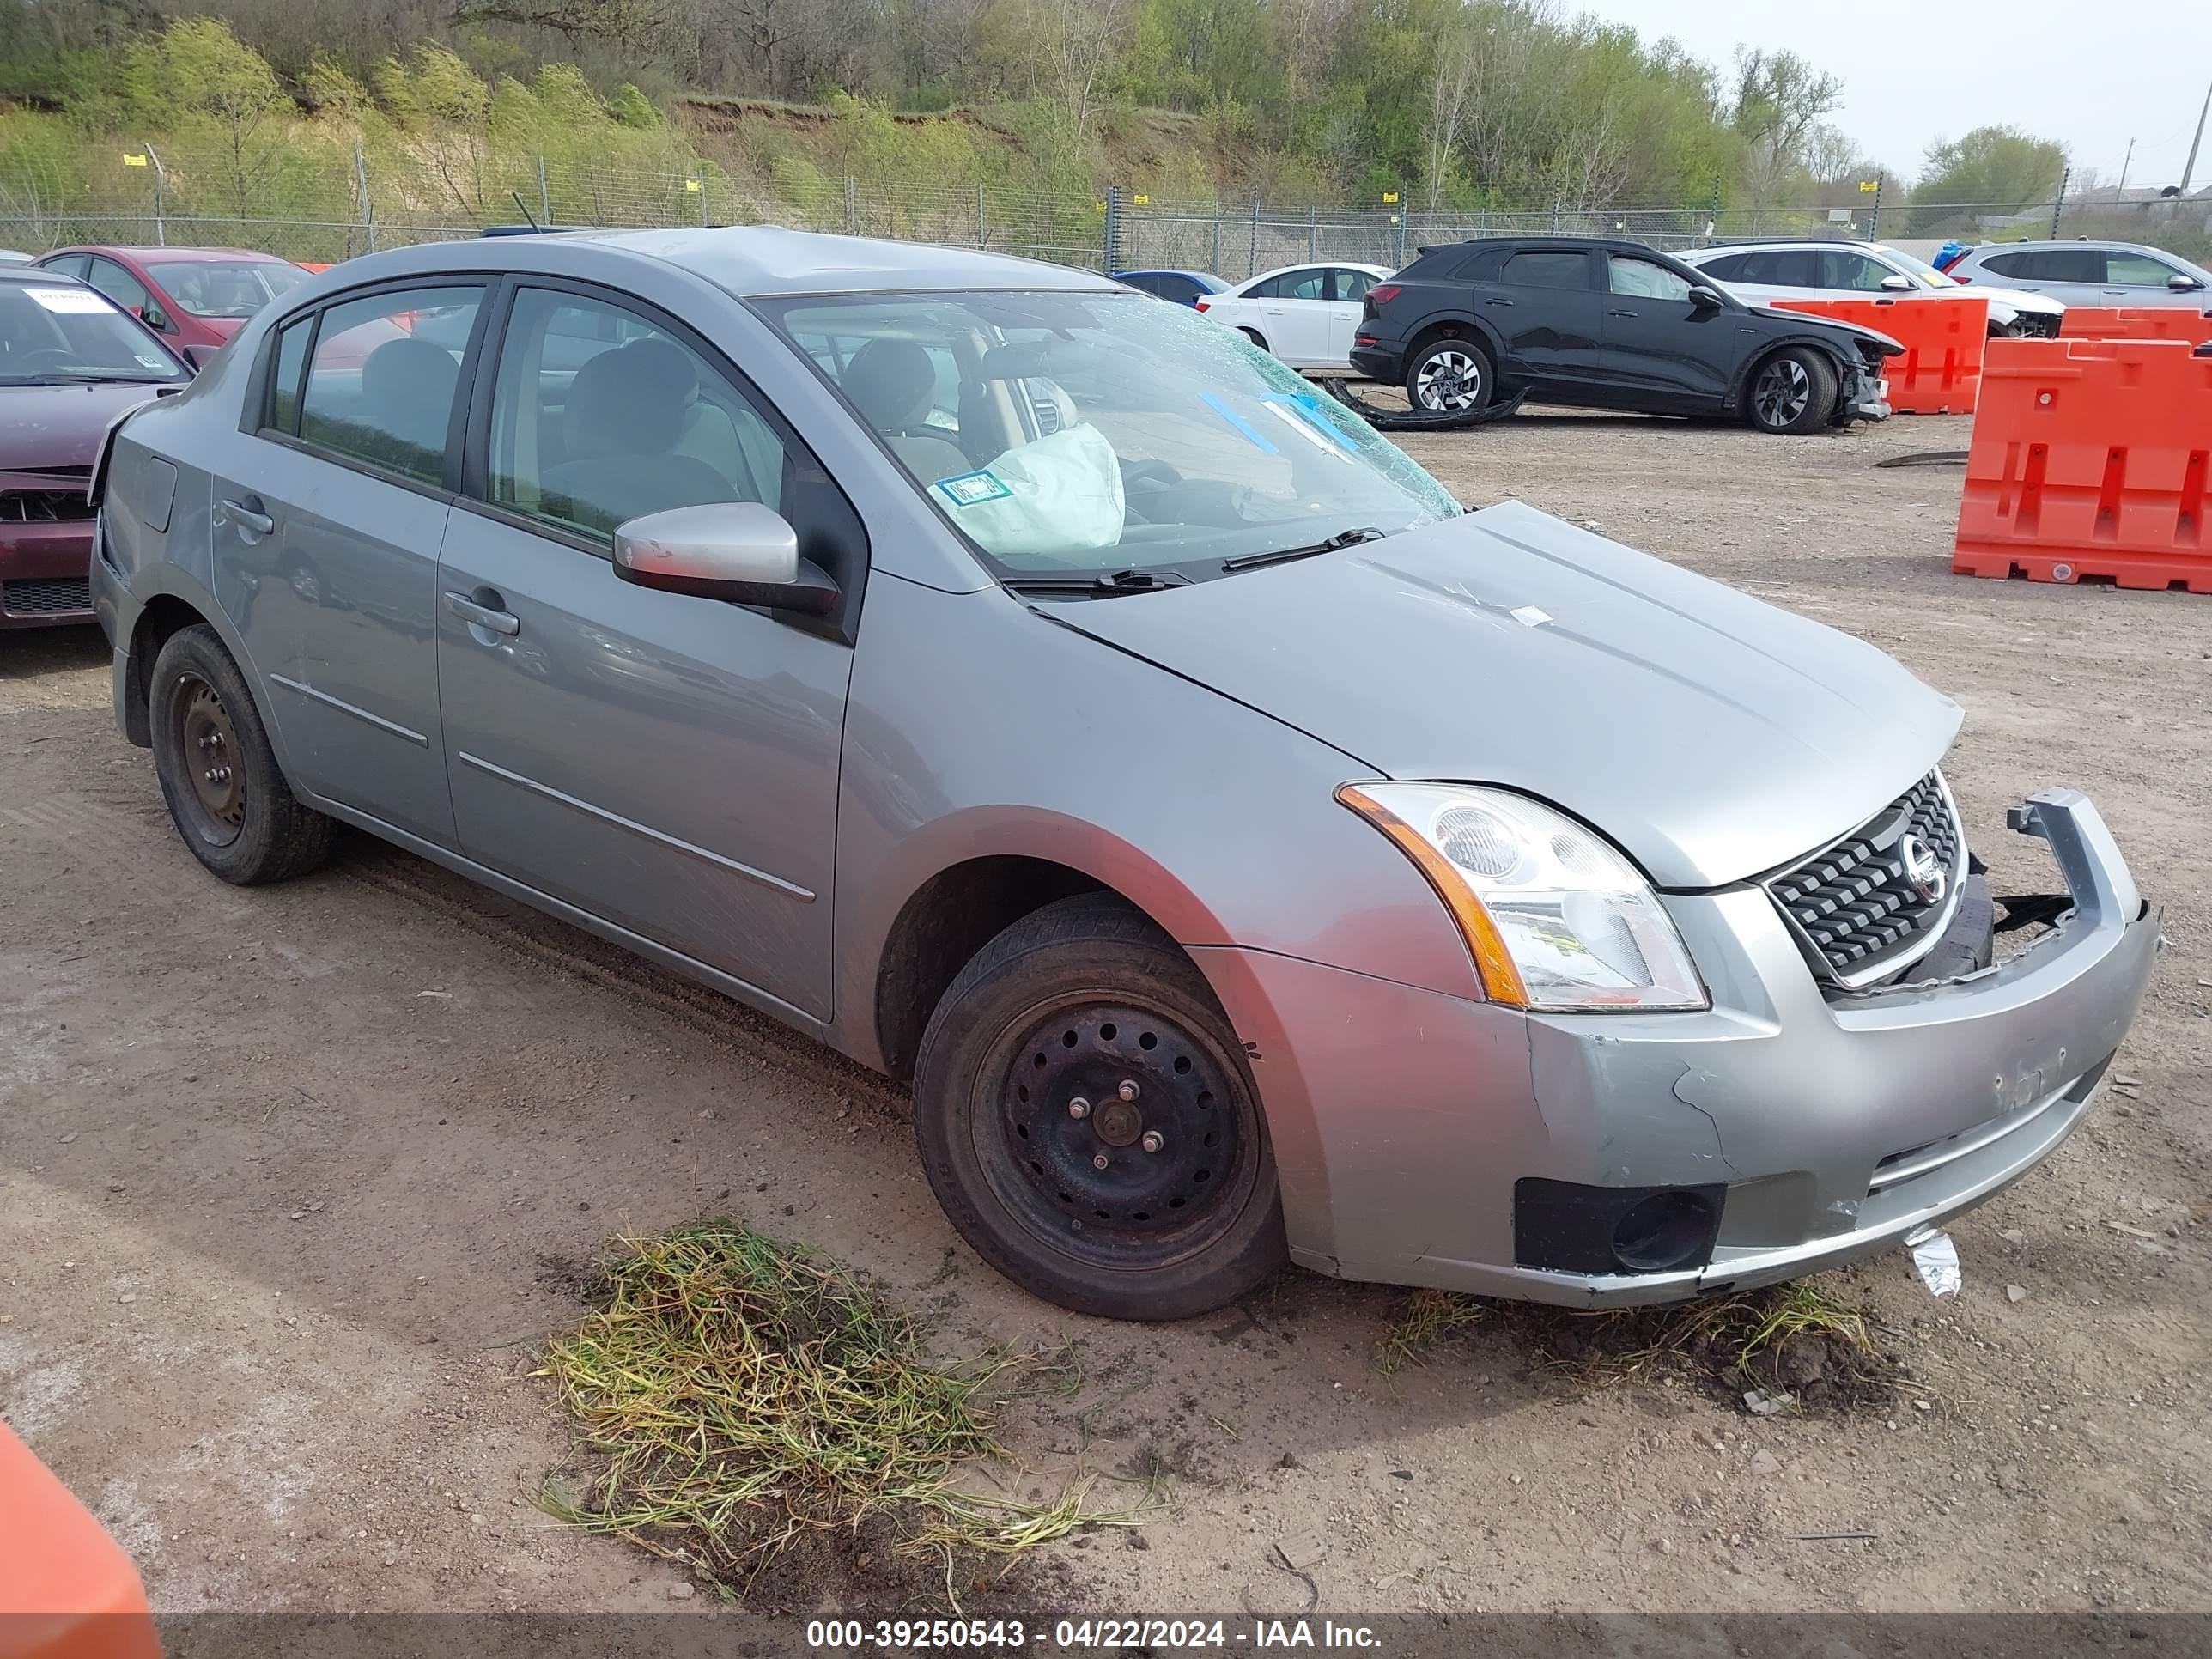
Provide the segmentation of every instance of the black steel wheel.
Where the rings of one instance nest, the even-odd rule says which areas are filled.
[[[236,884],[252,884],[284,878],[312,868],[327,856],[331,821],[298,803],[282,774],[254,702],[240,671],[212,628],[199,623],[173,634],[156,656],[150,675],[149,722],[156,775],[173,819],[185,843],[210,872]]]
[[[926,1170],[950,1218],[980,1254],[1014,1281],[1065,1307],[1115,1317],[1158,1320],[1202,1313],[1242,1296],[1285,1258],[1273,1154],[1241,1052],[1203,978],[1170,939],[1120,902],[1091,894],[1058,902],[1009,927],[971,961],[940,1003],[921,1048],[915,1087],[917,1131]]]
[[[1431,343],[1416,354],[1407,366],[1405,390],[1411,409],[1432,414],[1459,414],[1482,410],[1492,400],[1494,376],[1487,352],[1475,341],[1449,337]]]
[[[1825,427],[1837,396],[1836,371],[1826,357],[1808,348],[1791,348],[1775,354],[1753,368],[1745,398],[1746,417],[1755,428],[1772,434],[1797,434]]]

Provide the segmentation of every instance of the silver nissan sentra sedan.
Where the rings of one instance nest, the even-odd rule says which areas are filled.
[[[1286,1259],[1325,1273],[1588,1306],[1662,1301],[1782,1279],[1899,1243],[2017,1180],[2075,1127],[2132,1021],[2160,932],[2094,806],[2063,787],[2027,796],[2008,826],[2048,846],[2053,894],[1993,901],[1941,769],[1961,714],[1877,649],[1510,501],[1469,514],[1405,453],[1233,332],[1088,274],[995,256],[757,228],[522,237],[412,248],[348,262],[264,310],[186,392],[128,416],[102,456],[94,588],[124,737],[148,748],[180,836],[216,877],[250,885],[312,869],[343,821],[615,940],[912,1084],[922,1166],[955,1227],[998,1270],[1056,1304],[1123,1318],[1186,1316],[1234,1299]]]

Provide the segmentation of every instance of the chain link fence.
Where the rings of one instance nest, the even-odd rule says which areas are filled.
[[[380,162],[343,145],[290,150],[251,172],[219,153],[164,157],[150,149],[96,183],[60,184],[27,164],[0,172],[0,245],[33,253],[71,243],[250,246],[305,263],[331,263],[386,246],[473,235],[489,224],[634,228],[756,223],[978,248],[1096,270],[1196,268],[1233,282],[1280,266],[1328,258],[1397,268],[1426,246],[1498,234],[1559,234],[1623,236],[1668,251],[1723,241],[1785,237],[2002,239],[2083,235],[2154,243],[2200,257],[2212,250],[2212,191],[2185,202],[2063,198],[2041,206],[1908,204],[1863,191],[1838,204],[1725,209],[1716,204],[1595,209],[1559,200],[1506,210],[1424,210],[1409,206],[1158,201],[1118,185],[1097,197],[981,185],[872,183],[799,165],[765,179],[741,179],[694,157],[659,170],[601,161],[498,153],[465,136]]]

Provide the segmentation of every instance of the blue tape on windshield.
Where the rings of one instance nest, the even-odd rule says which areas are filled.
[[[1285,404],[1309,424],[1346,450],[1356,452],[1356,446],[1351,437],[1322,413],[1318,394],[1289,394],[1270,393],[1263,395],[1263,401]]]
[[[1265,453],[1272,455],[1279,453],[1276,446],[1260,430],[1231,407],[1221,397],[1211,391],[1201,393],[1203,400],[1253,444]]]

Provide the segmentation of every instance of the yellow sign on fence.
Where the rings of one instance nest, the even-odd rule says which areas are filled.
[[[123,163],[127,167],[145,167],[148,164],[148,156],[143,153],[126,153],[122,155]]]
[[[687,192],[693,193],[698,193],[702,187],[699,180],[687,178],[684,181],[684,187]]]
[[[1382,192],[1382,199],[1384,204],[1396,204],[1400,199],[1400,192],[1394,191]]]
[[[1149,194],[1139,192],[1134,195],[1133,198],[1134,204],[1140,206],[1148,206],[1150,202]]]
[[[1875,194],[1879,187],[1878,180],[1861,180],[1857,187],[1862,194]]]

